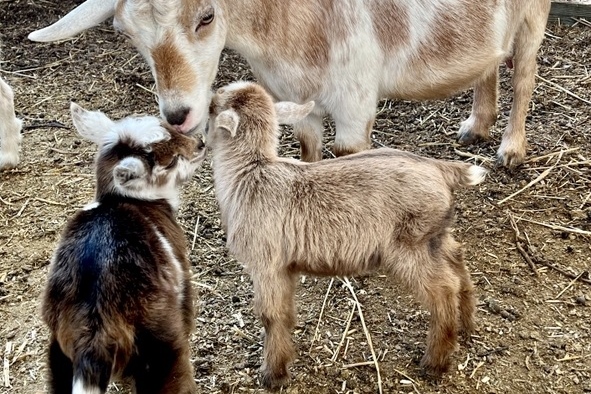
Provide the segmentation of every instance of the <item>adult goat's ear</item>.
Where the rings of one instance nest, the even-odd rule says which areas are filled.
[[[291,102],[279,102],[274,104],[278,122],[279,124],[283,124],[290,125],[298,122],[304,119],[313,109],[315,104],[314,101],[311,101],[302,105]]]
[[[227,109],[218,114],[215,120],[214,126],[216,130],[219,128],[227,130],[233,138],[236,134],[236,131],[240,120],[239,115],[232,109]]]
[[[99,145],[101,144],[102,138],[111,128],[114,124],[114,122],[101,112],[97,111],[88,111],[71,101],[70,110],[73,123],[79,134],[84,138]]]

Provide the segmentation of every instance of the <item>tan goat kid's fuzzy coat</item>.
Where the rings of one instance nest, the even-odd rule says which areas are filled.
[[[298,274],[331,275],[356,275],[379,269],[385,270],[413,291],[431,313],[431,326],[422,365],[429,373],[440,374],[448,368],[450,356],[457,342],[457,321],[465,333],[472,332],[474,308],[473,287],[459,247],[449,232],[453,217],[453,191],[456,187],[478,184],[487,171],[480,167],[425,158],[392,149],[372,150],[332,160],[310,163],[277,157],[278,123],[292,123],[305,116],[313,108],[313,102],[301,106],[291,103],[273,103],[270,97],[261,87],[251,83],[238,82],[221,89],[214,95],[210,109],[208,143],[213,153],[214,180],[229,249],[249,270],[254,284],[255,310],[261,319],[266,332],[262,381],[266,387],[279,387],[288,377],[287,365],[295,355],[290,335],[296,320],[294,295]]]

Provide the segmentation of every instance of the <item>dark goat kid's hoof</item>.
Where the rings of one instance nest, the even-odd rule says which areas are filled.
[[[283,386],[289,381],[290,377],[289,373],[286,371],[279,373],[273,373],[269,371],[264,371],[264,369],[261,373],[261,383],[266,389],[274,391],[277,390]]]
[[[450,365],[450,361],[435,364],[427,360],[423,357],[420,364],[422,368],[422,375],[430,380],[434,381],[438,381],[442,378],[443,374],[449,370]]]

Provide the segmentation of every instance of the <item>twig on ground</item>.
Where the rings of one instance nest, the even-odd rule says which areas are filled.
[[[38,197],[34,197],[33,200],[46,203],[51,205],[62,206],[67,206],[67,204],[50,200]]]
[[[375,364],[374,361],[363,361],[365,362],[361,362],[349,364],[345,364],[341,367],[344,369],[362,366],[374,366],[375,368]]]
[[[584,271],[579,274],[573,274],[543,259],[536,256],[534,252],[535,248],[530,245],[528,240],[521,235],[513,216],[510,212],[509,217],[512,226],[515,232],[517,249],[522,255],[530,267],[535,271],[537,276],[539,276],[539,271],[535,268],[535,264],[541,264],[558,272],[574,280],[573,283],[577,280],[590,284],[591,284],[591,278],[590,280],[588,271]],[[531,222],[537,224],[542,224],[537,222],[520,217],[518,220],[522,221]],[[527,252],[519,242],[523,242],[527,248]],[[561,292],[557,298],[558,298],[563,293]]]
[[[371,336],[367,328],[361,307],[355,292],[348,278],[344,276],[343,283],[347,286],[353,297],[357,306],[358,313],[364,330],[373,360],[376,370],[378,382],[378,393],[383,394],[382,383],[380,371],[377,357],[373,347]]]
[[[477,370],[484,365],[484,361],[482,361],[478,363],[474,369],[469,377],[470,379],[474,379],[473,378]]]
[[[562,91],[568,95],[584,102],[591,105],[591,101],[584,99],[570,91],[566,89],[560,85],[546,79],[536,74],[536,77],[545,83],[549,85],[553,86]]]
[[[546,223],[524,218],[519,218],[520,221],[524,221],[535,224],[550,228],[554,230],[557,230],[569,233],[571,233],[583,235],[591,235],[591,231],[588,231],[577,228],[572,227],[568,227]]]
[[[516,196],[524,191],[542,180],[547,177],[549,173],[553,170],[561,159],[564,152],[565,151],[561,151],[559,154],[557,159],[554,165],[547,169],[543,172],[537,177],[533,180],[531,181],[525,186],[519,190],[500,201],[496,204],[500,205]]]
[[[463,157],[475,159],[477,159],[483,162],[492,162],[495,160],[493,159],[479,155],[461,151],[457,149],[454,149],[454,151],[458,156]]]
[[[352,304],[353,304],[351,312],[349,315],[343,335],[331,359],[334,362],[338,356],[340,349],[342,346],[349,332],[350,325],[356,308],[355,302],[353,300]]]
[[[515,241],[517,249],[528,264],[538,279],[540,275],[529,255],[527,253],[523,248],[519,242],[525,239],[521,235],[518,227],[511,213],[508,214],[508,215],[513,229],[515,233]]]
[[[579,280],[584,273],[584,271],[577,275],[562,291],[554,298],[557,300],[578,280]]]
[[[58,149],[59,148],[50,147],[49,150],[54,152],[62,154],[66,154],[79,155],[79,152],[75,151],[69,151]]]
[[[195,246],[197,235],[200,220],[200,216],[198,216],[196,220],[192,242],[191,249],[191,251],[193,251]]]
[[[4,387],[10,387],[9,357],[12,347],[12,342],[8,341],[6,344],[4,356],[3,369],[3,373]]]
[[[579,282],[580,281],[591,285],[591,279],[587,278],[588,273],[587,271],[583,271],[582,275],[577,275],[567,271],[543,259],[534,256],[533,259],[537,264],[541,264],[558,272],[569,278],[574,279],[578,277]]]
[[[51,122],[35,124],[25,125],[21,128],[24,130],[29,130],[43,128],[58,128],[69,129],[69,127],[60,122],[54,121]]]
[[[136,86],[145,91],[152,94],[153,95],[157,96],[153,89],[148,88],[138,83],[136,83]]]
[[[16,215],[16,217],[20,217],[22,214],[25,208],[26,208],[30,201],[30,198],[28,198],[22,206]]]
[[[328,297],[331,289],[334,282],[334,278],[331,278],[327,291],[325,295],[321,309],[318,320],[310,346],[309,351],[310,352],[315,341],[317,339],[319,327],[325,308]]]
[[[560,154],[564,154],[579,150],[581,148],[579,147],[573,147],[575,148],[570,148],[554,152],[540,156],[530,158],[524,162],[527,163],[532,163],[540,161],[547,158],[551,158],[552,157]]]
[[[579,208],[580,209],[582,209],[587,202],[591,196],[591,191],[583,201]]]

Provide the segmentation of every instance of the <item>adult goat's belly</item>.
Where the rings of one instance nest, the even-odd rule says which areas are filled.
[[[492,73],[510,55],[509,51],[497,48],[475,53],[467,53],[455,54],[441,58],[411,58],[405,61],[393,58],[384,67],[380,89],[380,96],[395,99],[420,100],[441,99],[467,89],[477,81]]]

